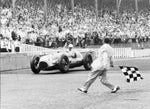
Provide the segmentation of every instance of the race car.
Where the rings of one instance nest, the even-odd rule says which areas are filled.
[[[69,71],[69,68],[73,68],[77,67],[84,66],[85,70],[91,70],[91,64],[93,61],[92,54],[93,53],[89,51],[84,55],[83,56],[80,52],[76,52],[76,53],[75,57],[73,57],[69,56],[69,52],[67,51],[63,52],[59,52],[43,55],[37,55],[33,56],[33,57],[30,62],[30,66],[33,73],[35,74],[39,74],[41,70],[46,71],[57,70],[57,69],[61,71],[59,72],[65,73]]]

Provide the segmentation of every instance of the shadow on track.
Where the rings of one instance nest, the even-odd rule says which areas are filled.
[[[63,73],[58,70],[50,71],[51,72],[47,71],[43,71],[40,73],[35,75],[49,75],[62,74],[68,74],[77,73],[81,72],[79,73],[83,72],[81,73],[86,72],[84,69],[70,69],[67,73]]]

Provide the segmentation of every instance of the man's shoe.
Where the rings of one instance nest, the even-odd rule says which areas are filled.
[[[78,88],[78,90],[84,93],[87,93],[87,91],[82,89],[83,88]]]
[[[115,86],[113,90],[112,89],[111,93],[116,93],[119,89],[120,91],[120,87],[119,86]]]

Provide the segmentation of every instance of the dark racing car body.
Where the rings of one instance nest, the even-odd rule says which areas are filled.
[[[74,57],[69,56],[69,52],[67,51],[63,52],[60,52],[54,53],[43,55],[37,55],[33,56],[33,58],[31,60],[30,65],[31,69],[34,74],[39,74],[41,70],[46,71],[56,70],[60,70],[63,74],[64,73],[68,72],[70,68],[81,67],[79,66],[84,66],[85,70],[90,70],[91,68],[91,63],[93,62],[92,53],[90,51],[85,53],[84,57],[80,52],[76,52],[76,56]]]

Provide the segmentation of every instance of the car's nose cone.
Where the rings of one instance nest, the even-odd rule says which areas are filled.
[[[46,69],[48,66],[48,64],[47,63],[42,61],[42,62],[39,63],[39,68],[42,70]]]

